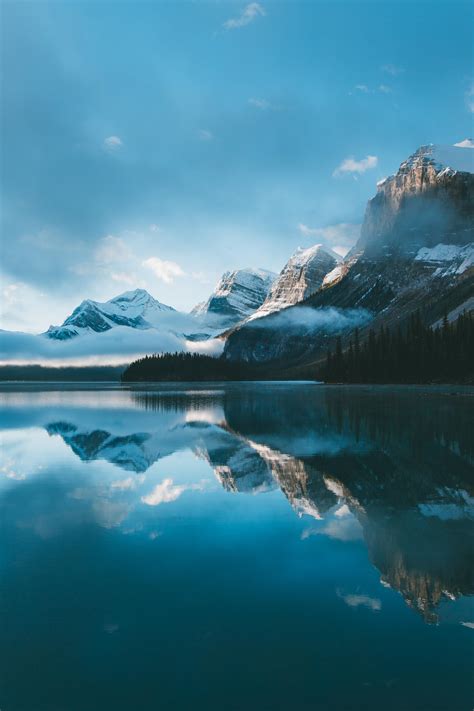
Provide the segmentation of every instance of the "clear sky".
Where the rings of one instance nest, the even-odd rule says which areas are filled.
[[[296,248],[322,242],[343,251],[355,241],[367,199],[374,194],[376,181],[395,171],[402,160],[424,143],[453,143],[471,135],[474,106],[472,3],[402,0],[345,1],[175,2],[2,2],[2,126],[1,182],[2,192],[2,328],[37,331],[59,322],[84,298],[105,300],[133,287],[145,287],[159,300],[185,310],[206,297],[223,271],[252,265],[279,271]]]

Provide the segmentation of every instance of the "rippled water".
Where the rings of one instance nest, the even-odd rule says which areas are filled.
[[[263,384],[128,390],[116,388],[10,387],[0,393],[2,452],[0,479],[0,707],[2,711],[86,711],[116,709],[277,709],[472,710],[472,669],[474,645],[473,572],[473,391],[457,393],[416,388],[347,388],[267,383]]]

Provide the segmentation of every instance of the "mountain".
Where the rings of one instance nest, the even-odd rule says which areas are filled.
[[[224,353],[227,359],[275,365],[283,374],[320,362],[329,347],[333,349],[336,335],[342,335],[344,346],[356,326],[362,327],[361,336],[365,337],[369,326],[401,327],[413,312],[420,309],[427,325],[436,325],[446,312],[450,320],[463,310],[473,308],[474,286],[474,153],[471,140],[467,139],[454,146],[424,146],[402,163],[396,174],[378,183],[376,196],[368,202],[360,238],[345,260],[333,268],[323,279],[321,287],[312,295],[295,305],[277,314],[271,313],[237,327],[228,336]]]
[[[136,329],[148,329],[156,326],[158,318],[164,312],[176,312],[173,308],[154,299],[146,290],[138,289],[122,294],[104,303],[91,300],[84,300],[64,322],[61,326],[50,326],[45,335],[51,339],[64,340],[91,332],[100,333],[107,331],[116,326],[124,326]]]
[[[474,154],[472,141],[468,139],[454,146],[423,146],[401,164],[397,173],[379,182],[376,196],[368,202],[360,239],[355,251],[365,250],[366,255],[397,252],[414,255],[421,247],[432,247],[440,243],[449,244],[463,244],[474,241],[473,209],[474,195]]]
[[[262,317],[295,304],[312,295],[321,287],[326,274],[336,267],[340,257],[328,249],[324,247],[320,243],[309,248],[304,249],[300,248],[294,253],[272,285],[264,302],[248,319],[251,320]]]
[[[60,438],[81,461],[104,460],[114,465],[80,489],[74,476],[66,498],[90,502],[94,510],[121,511],[130,514],[143,504],[157,473],[145,476],[154,463],[176,452],[190,451],[209,463],[222,487],[231,494],[256,495],[280,489],[295,513],[304,519],[301,538],[319,534],[343,541],[364,541],[370,560],[379,572],[382,584],[400,592],[404,600],[429,623],[437,623],[445,602],[473,593],[471,528],[474,510],[472,471],[474,452],[469,415],[471,406],[468,395],[445,399],[436,392],[415,396],[405,390],[348,392],[345,388],[289,388],[280,385],[277,390],[255,384],[236,397],[224,389],[194,391],[192,397],[183,391],[132,392],[124,408],[117,400],[98,409],[70,408],[60,401],[40,413],[19,407],[14,419],[44,427],[50,437]],[[113,469],[130,473],[126,478],[114,476]],[[130,526],[130,519],[116,524]],[[3,416],[11,422],[12,412]]]
[[[263,304],[277,275],[267,270],[247,268],[224,273],[215,289],[206,302],[197,305],[191,313],[203,323],[212,326],[229,327],[247,318]]]

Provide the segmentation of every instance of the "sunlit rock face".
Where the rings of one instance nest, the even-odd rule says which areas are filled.
[[[250,316],[249,321],[283,309],[295,304],[316,293],[321,286],[326,275],[336,267],[338,260],[337,255],[322,245],[318,244],[306,249],[298,249],[290,259],[272,285],[267,297],[262,305]]]
[[[440,146],[428,145],[420,148],[402,164],[396,174],[380,182],[376,196],[368,202],[360,239],[354,251],[365,251],[366,256],[375,255],[394,250],[412,255],[422,247],[432,247],[440,243],[449,244],[466,244],[474,240],[473,212],[474,208],[474,150],[470,146]]]

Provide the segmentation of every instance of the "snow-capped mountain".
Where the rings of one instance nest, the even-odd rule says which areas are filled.
[[[224,273],[212,294],[206,302],[198,305],[193,309],[192,314],[205,324],[228,327],[237,323],[248,317],[262,305],[266,298],[271,286],[276,278],[276,274],[267,270],[247,268]]]
[[[315,312],[331,314],[337,327],[340,316],[356,310],[367,315],[373,328],[402,326],[413,312],[421,310],[427,326],[437,324],[445,312],[451,320],[464,310],[472,310],[474,297],[474,142],[467,139],[452,146],[423,146],[402,163],[396,174],[378,182],[376,195],[368,203],[359,241],[343,261],[329,270],[323,278],[321,288],[307,298],[286,310],[284,324],[278,314],[271,312],[262,315],[258,322],[250,320],[234,330],[227,339],[224,353],[228,359],[264,363],[276,363],[275,367],[303,366],[307,363],[319,362],[328,348],[333,348],[337,329],[310,325],[319,321],[311,316]],[[344,326],[342,321],[338,333],[347,341],[355,325]]]
[[[305,249],[300,248],[294,253],[272,285],[264,302],[248,319],[251,320],[262,317],[297,303],[312,295],[320,288],[327,273],[336,267],[339,260],[338,255],[322,245],[318,244]]]
[[[146,290],[138,289],[131,291],[127,291],[112,299],[103,303],[87,299],[82,302],[64,322],[61,326],[51,326],[45,334],[51,339],[64,340],[91,332],[100,333],[107,331],[116,326],[124,326],[136,329],[146,329],[156,327],[159,316],[166,312],[175,312],[173,308],[163,304],[152,297]]]

